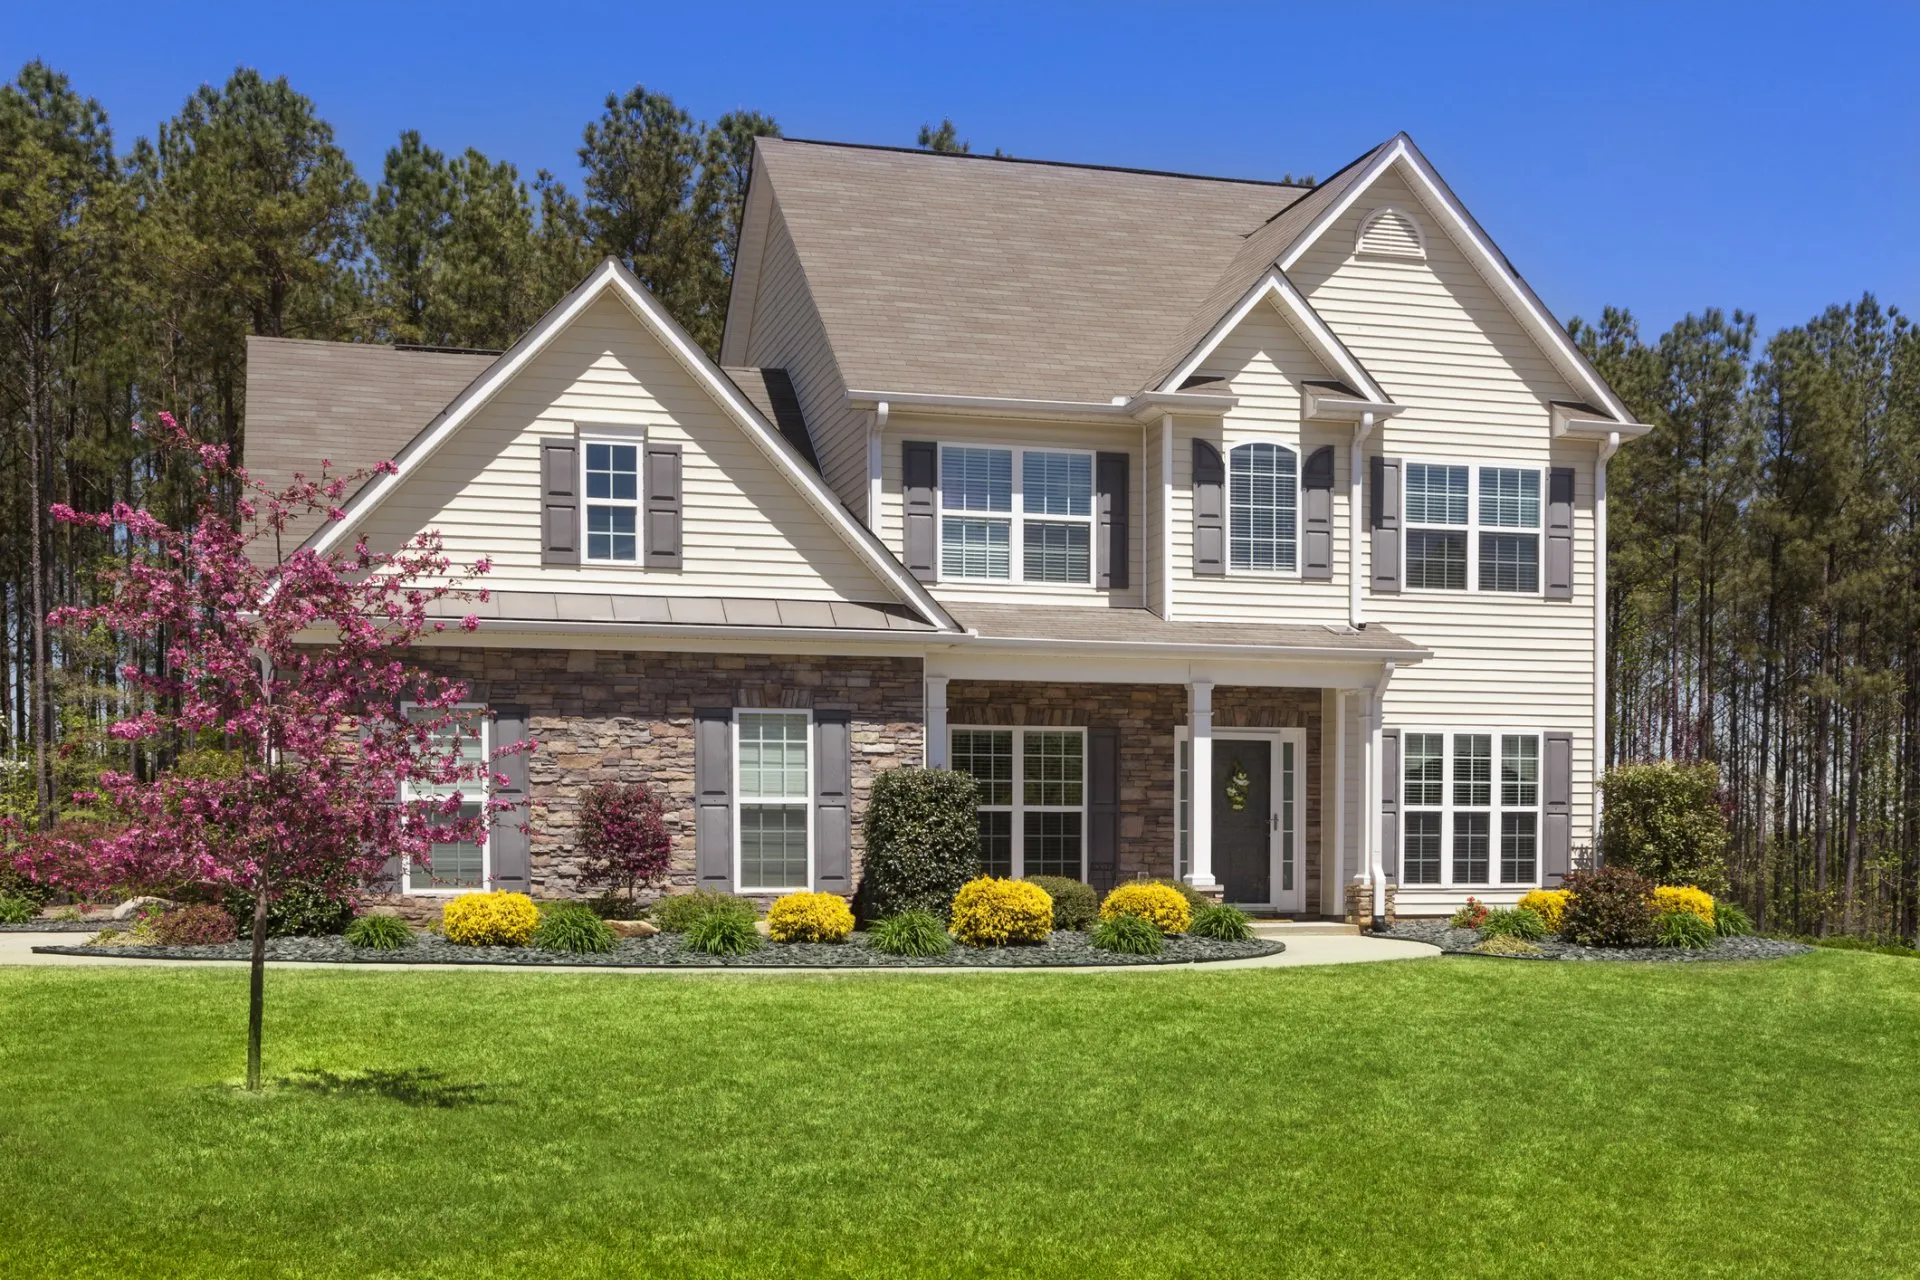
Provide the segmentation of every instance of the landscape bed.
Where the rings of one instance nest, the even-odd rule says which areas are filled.
[[[1539,954],[1523,955],[1493,954],[1475,949],[1483,940],[1476,929],[1453,926],[1447,919],[1400,920],[1385,931],[1384,936],[1436,945],[1445,953],[1499,959],[1611,962],[1618,961],[1669,962],[1745,961],[1778,958],[1801,954],[1811,949],[1805,944],[1787,940],[1754,936],[1719,937],[1702,949],[1648,946],[1585,947],[1552,934],[1533,943]]]
[[[1283,953],[1284,943],[1270,940],[1227,942],[1189,936],[1168,936],[1159,955],[1137,955],[1095,949],[1086,933],[1055,931],[1042,943],[978,948],[956,945],[943,956],[915,957],[889,955],[867,946],[865,934],[857,933],[843,943],[775,943],[737,957],[686,951],[679,933],[621,940],[612,952],[566,953],[533,948],[455,945],[433,934],[417,934],[412,945],[388,952],[356,947],[337,937],[296,937],[269,939],[267,957],[273,962],[522,966],[798,968],[845,968],[1059,967],[1173,965],[1253,958]],[[52,945],[34,947],[35,953],[137,959],[204,960],[249,960],[251,943],[242,940],[224,944],[188,947]]]

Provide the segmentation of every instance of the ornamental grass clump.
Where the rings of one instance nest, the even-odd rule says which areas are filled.
[[[218,945],[234,941],[237,936],[237,928],[231,916],[222,908],[208,904],[196,904],[168,910],[155,921],[153,931],[155,940],[166,946],[187,946]]]
[[[785,895],[775,901],[768,913],[769,932],[774,941],[784,943],[842,943],[852,933],[855,923],[854,917],[844,898],[833,893],[800,892]]]
[[[723,914],[741,917],[750,925],[758,916],[758,906],[751,900],[716,890],[700,889],[688,893],[667,895],[655,902],[648,912],[651,919],[663,932],[688,933],[696,924],[710,916]]]
[[[1164,948],[1164,938],[1160,929],[1144,917],[1130,914],[1120,914],[1100,920],[1090,935],[1091,945],[1096,949],[1130,955],[1159,955]]]
[[[397,917],[385,915],[368,915],[359,917],[346,927],[344,937],[347,943],[357,948],[379,951],[394,951],[404,949],[413,943],[413,930],[405,921]]]
[[[955,896],[951,909],[951,932],[956,939],[969,946],[985,947],[1044,942],[1052,930],[1053,905],[1047,893],[1032,882],[981,876],[965,884]]]
[[[1250,940],[1253,936],[1250,917],[1238,908],[1221,904],[1208,904],[1195,911],[1188,931],[1190,935],[1217,941],[1242,942]]]
[[[1685,911],[1699,916],[1710,925],[1715,921],[1715,900],[1711,895],[1700,889],[1688,886],[1660,885],[1653,890],[1653,898],[1656,910],[1662,914],[1675,911]]]
[[[540,921],[539,911],[527,894],[496,891],[465,894],[450,900],[442,911],[442,931],[448,941],[459,945],[520,947],[529,944]]]
[[[951,949],[951,940],[945,923],[934,913],[918,910],[908,910],[875,922],[868,931],[868,946],[885,954],[912,957],[928,957],[946,954]]]
[[[1566,882],[1570,897],[1563,916],[1562,935],[1580,945],[1606,947],[1646,945],[1653,940],[1658,916],[1652,900],[1653,885],[1644,877],[1626,867],[1607,866],[1595,871],[1573,872]]]
[[[1517,957],[1531,957],[1543,955],[1542,948],[1533,941],[1513,934],[1495,934],[1484,938],[1473,947],[1473,951],[1478,954]]]
[[[1524,906],[1511,909],[1492,910],[1487,912],[1479,928],[1482,938],[1504,936],[1535,942],[1545,938],[1549,932],[1543,919],[1531,909]]]
[[[0,924],[23,924],[32,919],[37,913],[36,905],[24,898],[7,896],[0,896]]]
[[[1716,899],[1713,919],[1715,932],[1719,937],[1743,937],[1753,933],[1753,921],[1744,909],[1732,901]]]
[[[1716,940],[1713,925],[1692,910],[1670,910],[1660,914],[1656,921],[1653,941],[1659,947],[1701,950],[1710,948]]]
[[[1518,906],[1532,911],[1541,918],[1549,933],[1556,934],[1561,931],[1565,909],[1570,895],[1565,889],[1537,889],[1529,892],[1520,899]]]
[[[705,916],[695,921],[684,933],[683,948],[688,951],[718,956],[740,956],[759,950],[764,946],[764,940],[755,928],[753,919],[733,913],[717,913]]]
[[[1053,903],[1053,929],[1059,931],[1085,931],[1098,917],[1098,895],[1091,885],[1071,878],[1055,876],[1026,876],[1028,882],[1037,885],[1047,892]]]
[[[617,939],[605,922],[587,906],[568,903],[553,906],[543,912],[532,937],[532,945],[542,950],[575,954],[608,953],[617,947]]]
[[[1192,923],[1193,909],[1186,897],[1168,884],[1156,882],[1134,882],[1116,886],[1101,903],[1100,914],[1103,920],[1110,920],[1122,915],[1130,915],[1146,920],[1164,935],[1185,933]]]

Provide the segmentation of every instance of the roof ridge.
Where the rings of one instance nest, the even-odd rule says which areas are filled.
[[[1314,190],[1319,184],[1310,186],[1275,180],[1202,174],[1137,167],[965,152],[936,152],[916,147],[781,136],[767,138],[762,141],[902,154],[940,160],[971,160],[1169,178],[1188,181],[1213,182],[1268,187],[1305,193]]]

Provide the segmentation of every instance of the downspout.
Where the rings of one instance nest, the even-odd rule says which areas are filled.
[[[870,531],[878,535],[881,503],[883,450],[882,434],[887,423],[890,405],[884,400],[876,404],[874,418],[868,435],[868,484],[867,525]]]
[[[1353,434],[1350,445],[1349,474],[1349,552],[1348,556],[1349,584],[1349,623],[1355,630],[1365,626],[1361,566],[1364,442],[1375,426],[1375,414],[1369,411],[1363,412]]]
[[[1599,844],[1603,801],[1600,783],[1605,771],[1607,734],[1607,567],[1608,551],[1607,476],[1608,462],[1620,446],[1620,433],[1612,431],[1598,449],[1594,480],[1594,614],[1593,729],[1592,733],[1593,777],[1591,842],[1596,850]]]
[[[1173,502],[1174,420],[1171,412],[1163,414],[1161,421],[1161,526],[1160,534],[1161,568],[1161,616],[1166,620],[1172,621],[1174,614],[1173,567],[1174,562],[1172,529],[1173,521]]]

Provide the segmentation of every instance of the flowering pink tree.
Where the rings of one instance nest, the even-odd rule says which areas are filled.
[[[344,895],[386,874],[392,858],[428,862],[433,843],[480,840],[501,799],[462,819],[459,793],[401,807],[400,784],[480,784],[479,769],[461,764],[460,735],[480,732],[456,711],[466,687],[408,664],[408,647],[448,628],[446,602],[486,596],[468,585],[489,567],[483,559],[456,572],[431,531],[392,553],[377,553],[361,541],[349,551],[280,553],[290,523],[304,513],[344,519],[340,504],[357,483],[393,464],[336,476],[324,461],[319,476],[274,491],[249,480],[220,446],[194,445],[171,417],[161,415],[162,448],[190,454],[199,494],[193,525],[179,530],[123,503],[100,515],[54,506],[56,521],[117,532],[139,550],[127,566],[110,573],[111,598],[101,605],[59,609],[49,621],[64,628],[100,627],[159,646],[166,658],[160,676],[127,665],[120,674],[145,708],[111,728],[113,737],[173,748],[217,746],[234,753],[238,763],[213,778],[175,769],[146,782],[121,772],[102,775],[105,797],[127,825],[72,856],[23,860],[25,872],[86,893],[133,882],[242,887],[254,899],[247,1086],[259,1088],[268,903],[292,880]],[[240,494],[232,521],[216,501],[223,490]],[[479,625],[472,615],[452,624],[469,633]],[[514,742],[495,751],[495,757],[529,747]]]
[[[672,848],[661,803],[649,787],[635,783],[600,783],[592,787],[583,795],[579,828],[579,846],[582,857],[581,880],[614,893],[624,893],[630,902],[638,889],[662,880],[670,869]]]

